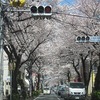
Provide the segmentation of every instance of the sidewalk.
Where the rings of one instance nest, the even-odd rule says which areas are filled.
[[[3,100],[7,100],[6,96],[3,96]]]
[[[34,98],[28,98],[25,100],[34,100]],[[9,100],[4,96],[3,96],[3,100]],[[23,100],[21,97],[20,100]]]
[[[25,100],[34,100],[34,98],[28,98]],[[3,100],[7,100],[7,99],[4,95]],[[20,100],[23,100],[21,97]]]
[[[37,97],[30,97],[25,100],[33,100]],[[7,97],[5,96],[3,96],[3,100],[7,100]],[[21,97],[20,100],[23,100]],[[39,94],[42,95],[42,94],[43,93]]]

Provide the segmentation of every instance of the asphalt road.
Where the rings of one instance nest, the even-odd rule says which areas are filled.
[[[52,92],[50,95],[44,95],[42,94],[38,97],[32,100],[64,100],[64,99]],[[90,97],[87,97],[86,100],[90,100]]]
[[[38,97],[33,100],[63,100],[65,99],[61,98],[52,92],[50,95],[44,95],[42,94]]]

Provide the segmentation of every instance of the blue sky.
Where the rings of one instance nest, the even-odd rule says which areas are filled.
[[[63,0],[61,4],[65,4],[72,5],[75,3],[75,0]]]

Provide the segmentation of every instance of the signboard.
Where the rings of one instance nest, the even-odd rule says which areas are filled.
[[[90,36],[90,38],[89,42],[100,42],[100,36]]]

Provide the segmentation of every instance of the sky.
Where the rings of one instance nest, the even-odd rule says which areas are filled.
[[[75,0],[63,0],[61,4],[65,4],[72,5],[75,3]]]

